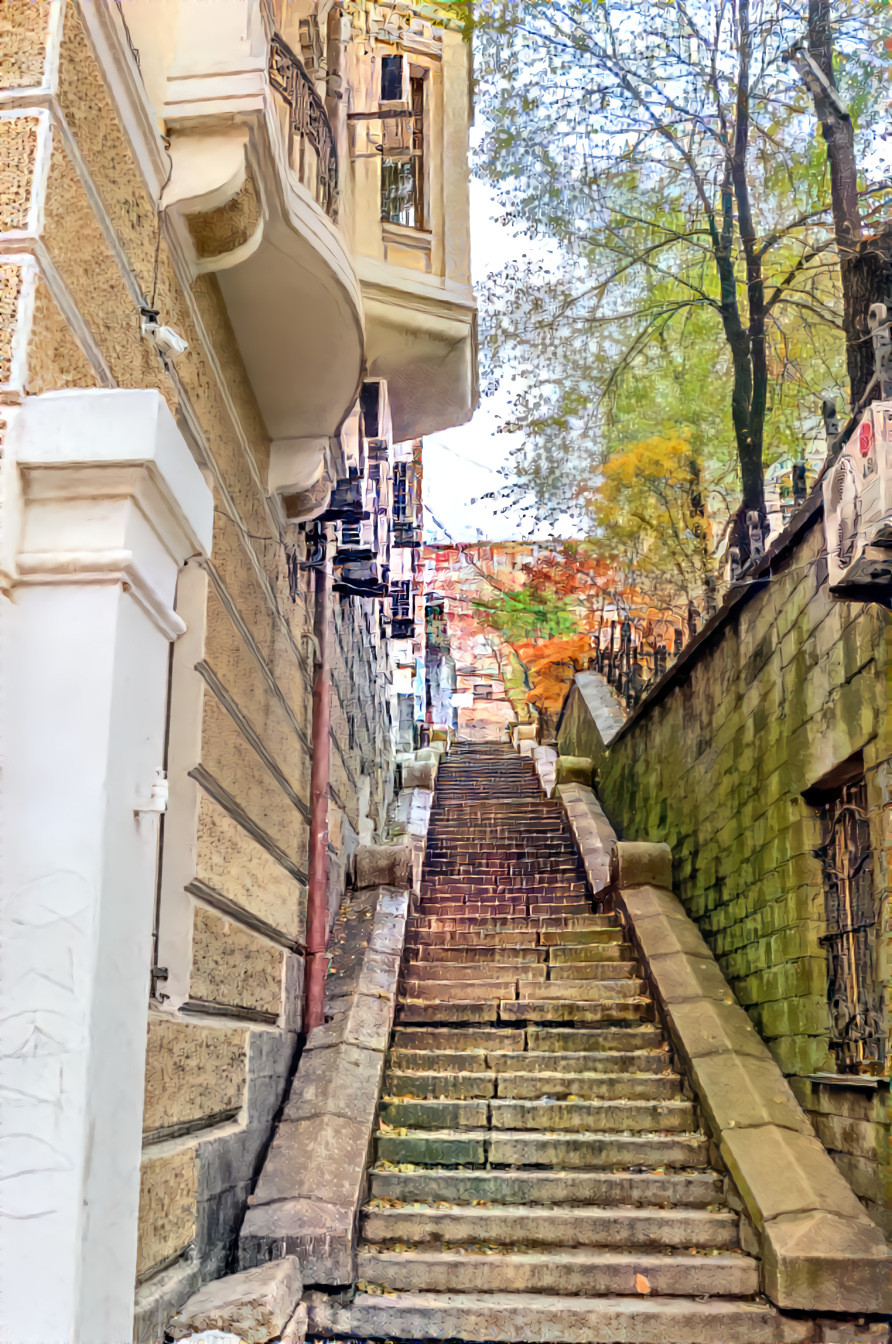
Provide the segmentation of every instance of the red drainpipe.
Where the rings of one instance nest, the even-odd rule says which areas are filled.
[[[330,776],[331,666],[329,626],[332,591],[331,567],[327,557],[314,572],[314,633],[317,645],[317,655],[313,686],[311,805],[307,915],[307,951],[303,1032],[307,1033],[324,1022],[323,1004],[324,989],[328,966],[328,901],[327,896],[329,865],[328,805]],[[322,541],[324,546],[328,538],[323,529]]]

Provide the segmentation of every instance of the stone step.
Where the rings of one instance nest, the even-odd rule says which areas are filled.
[[[403,1049],[416,1050],[497,1051],[501,1053],[525,1051],[526,1033],[521,1029],[481,1028],[477,1029],[445,1028],[418,1028],[397,1026],[394,1030],[392,1040],[395,1050]]]
[[[603,1001],[571,999],[556,1000],[512,999],[495,997],[485,1001],[417,999],[400,998],[397,1013],[399,1023],[458,1024],[509,1022],[530,1024],[577,1023],[627,1023],[652,1020],[654,1013],[653,1003],[648,999],[632,997],[607,999]],[[524,982],[534,988],[537,982]]]
[[[814,1338],[814,1326],[781,1317],[772,1307],[755,1302],[720,1299],[702,1301],[682,1298],[615,1297],[611,1299],[531,1294],[411,1293],[392,1295],[358,1294],[349,1306],[335,1307],[325,1298],[309,1301],[309,1335],[324,1338],[343,1337],[410,1340],[536,1341],[540,1344],[617,1344],[617,1340],[652,1344],[782,1344],[802,1344]]]
[[[545,962],[490,961],[480,965],[414,959],[404,963],[403,974],[408,980],[439,980],[451,981],[456,980],[473,981],[479,979],[490,981],[545,980],[550,972]],[[618,962],[592,963],[598,966],[619,966],[625,964]]]
[[[557,1293],[572,1296],[582,1295],[633,1294],[642,1274],[654,1296],[689,1296],[748,1297],[758,1293],[758,1262],[741,1254],[661,1254],[588,1249],[535,1251],[518,1251],[496,1255],[465,1250],[453,1251],[422,1247],[409,1251],[361,1250],[358,1257],[358,1280],[391,1290],[408,1292],[439,1291],[454,1293]]]
[[[488,1102],[475,1100],[395,1100],[384,1096],[379,1106],[379,1117],[381,1124],[395,1128],[427,1130],[460,1129],[478,1128],[489,1124]]]
[[[407,935],[407,944],[412,947],[445,945],[450,948],[465,947],[474,949],[491,947],[504,948],[547,946],[564,943],[573,945],[583,942],[588,945],[623,944],[623,934],[619,928],[611,927],[560,930],[537,929],[528,927],[505,931],[499,930],[476,929],[445,931],[436,931],[412,925]]]
[[[412,925],[407,935],[407,945],[413,947],[417,946],[446,944],[451,947],[463,946],[470,947],[503,947],[538,946],[538,930],[525,928],[510,931],[474,930],[445,931],[420,928]]]
[[[641,997],[617,998],[601,1001],[582,1001],[578,998],[549,1000],[527,997],[515,1001],[502,1000],[499,1005],[499,1021],[523,1021],[529,1023],[585,1023],[646,1021],[653,1019],[654,1009],[651,1000]],[[535,982],[531,982],[530,988],[536,988]]]
[[[590,978],[575,980],[565,979],[556,981],[524,982],[522,993],[527,1000],[562,1000],[570,998],[577,1003],[596,1000],[619,999],[629,997],[641,997],[646,993],[644,980],[630,976],[617,977],[612,974],[610,978]],[[620,963],[605,963],[612,973]]]
[[[494,1071],[487,1062],[486,1050],[462,1050],[435,1049],[425,1050],[407,1049],[395,1044],[388,1056],[388,1067],[391,1072],[461,1074],[486,1074]],[[506,1057],[513,1052],[504,1052]]]
[[[413,974],[403,980],[402,993],[406,1000],[450,1000],[470,1001],[496,998],[511,1000],[520,997],[533,1001],[550,1001],[567,998],[570,994],[577,1003],[639,997],[645,993],[645,983],[630,974],[637,968],[630,962],[625,974],[616,972],[622,963],[611,962],[602,964],[609,975],[592,975],[586,979],[549,981],[533,978],[514,980],[498,977],[484,980],[485,968],[480,968],[480,980],[462,979],[456,981],[439,978],[431,979]]]
[[[375,1135],[377,1161],[397,1164],[408,1163],[438,1167],[458,1165],[571,1169],[686,1168],[704,1169],[708,1167],[708,1144],[705,1136],[698,1134],[655,1135],[651,1134],[585,1133],[539,1133],[527,1131],[497,1131],[481,1128],[474,1130],[411,1131],[406,1133],[380,1131]]]
[[[489,1105],[492,1129],[592,1132],[691,1132],[695,1126],[694,1108],[691,1102],[684,1100],[649,1101],[617,1099],[603,1100],[511,1100],[506,1098],[492,1101]]]
[[[540,1100],[547,1098],[579,1100],[612,1099],[631,1101],[681,1100],[681,1079],[676,1075],[585,1073],[495,1073],[476,1070],[462,1071],[413,1070],[390,1067],[385,1078],[385,1095],[395,1098],[490,1098]]]
[[[445,847],[441,850],[428,848],[425,859],[425,868],[432,872],[444,870],[460,875],[465,866],[469,872],[492,871],[553,872],[567,871],[584,872],[577,853],[568,843],[565,847],[553,848],[548,853],[536,848],[499,852],[494,851],[472,852],[467,848]]]
[[[421,1099],[459,1099],[492,1098],[496,1092],[496,1075],[487,1072],[473,1071],[438,1072],[434,1071],[408,1071],[392,1068],[386,1072],[384,1083],[385,1096],[400,1099],[409,1097]]]
[[[557,1208],[512,1205],[507,1207],[431,1206],[412,1209],[366,1206],[361,1215],[361,1235],[366,1242],[394,1242],[463,1244],[481,1242],[503,1245],[546,1245],[558,1247],[592,1246],[663,1248],[729,1249],[737,1244],[738,1219],[731,1211],[715,1212],[699,1209],[664,1209],[628,1208],[619,1215],[614,1207]]]
[[[467,981],[484,980],[488,982],[498,981],[510,983],[518,980],[557,983],[570,981],[603,980],[635,978],[639,973],[639,964],[631,959],[623,960],[617,957],[603,957],[596,961],[550,966],[546,963],[485,962],[479,965],[427,960],[411,960],[404,963],[403,974],[407,981]]]
[[[529,1027],[526,1032],[527,1048],[533,1052],[562,1053],[582,1053],[617,1050],[655,1049],[663,1044],[663,1033],[657,1025],[643,1023],[624,1027],[593,1029],[566,1027]]]
[[[584,904],[587,912],[591,912],[586,883],[582,881],[569,882],[556,879],[546,882],[527,877],[515,876],[493,881],[489,878],[469,878],[456,880],[450,877],[439,876],[431,880],[423,876],[421,887],[421,899],[478,900],[492,899],[501,903],[506,897],[523,898],[524,904],[518,913],[531,906],[542,906],[544,915],[567,913],[566,908]]]
[[[661,1045],[659,1049],[628,1050],[609,1048],[586,1051],[545,1051],[505,1052],[489,1051],[483,1057],[487,1069],[515,1074],[526,1073],[533,1075],[558,1075],[572,1078],[580,1074],[604,1073],[633,1078],[641,1074],[662,1075],[672,1072],[672,1058],[667,1046]]]
[[[413,1023],[473,1024],[496,1023],[499,1019],[499,999],[485,1002],[468,1002],[456,1001],[442,1002],[423,1000],[400,1000],[397,1010],[397,1020],[400,1024]]]
[[[613,917],[593,914],[589,907],[576,912],[562,912],[555,914],[551,909],[533,904],[528,914],[521,913],[510,916],[439,916],[422,913],[412,917],[411,931],[462,931],[479,929],[488,932],[513,932],[521,930],[585,929],[608,930],[620,930]],[[548,914],[538,914],[542,909],[548,909]]]
[[[637,1101],[682,1100],[681,1079],[676,1074],[634,1074],[595,1072],[577,1073],[555,1072],[504,1072],[496,1075],[497,1081],[494,1095],[500,1098],[523,1100],[541,1100],[546,1098],[587,1100],[610,1099]],[[426,1075],[435,1078],[436,1074]]]
[[[544,929],[540,931],[540,944],[544,946],[570,946],[595,944],[604,941],[611,941],[622,938],[621,928],[608,926],[603,928],[561,929],[550,930]]]
[[[701,1207],[722,1202],[722,1177],[715,1171],[621,1172],[588,1171],[482,1170],[422,1168],[407,1172],[374,1167],[371,1172],[371,1195],[376,1198],[397,1200],[406,1203],[441,1201],[454,1204],[482,1202],[504,1204],[639,1206]]]
[[[450,944],[422,944],[412,949],[412,961],[441,962],[454,962],[459,964],[476,965],[480,963],[506,961],[536,963],[545,963],[548,956],[546,949],[533,945],[526,945],[522,947],[505,947],[497,943],[490,946],[481,947],[473,944],[460,945]]]
[[[571,965],[601,960],[604,954],[600,943],[592,943],[580,945],[574,940],[570,946],[549,946],[547,960],[553,965]],[[631,950],[628,943],[619,942],[614,945],[623,949],[623,959],[628,956]]]
[[[463,979],[456,981],[439,979],[429,980],[422,977],[403,978],[402,991],[405,998],[410,1000],[429,999],[442,1001],[447,1000],[471,1001],[496,998],[512,999],[517,997],[516,983],[505,978],[483,979],[485,968],[480,968],[480,980]],[[524,993],[527,994],[532,985],[540,982],[524,981]]]
[[[588,979],[602,979],[617,976],[635,976],[640,974],[640,964],[633,959],[609,961],[602,958],[596,960],[558,964],[553,964],[548,967],[548,978],[550,982],[584,981]]]

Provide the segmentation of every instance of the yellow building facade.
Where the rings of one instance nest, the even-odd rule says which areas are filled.
[[[55,1338],[90,1344],[131,1337],[146,1340],[197,1285],[224,1272],[302,1029],[314,779],[324,778],[327,917],[337,912],[356,846],[382,836],[392,789],[396,702],[387,597],[391,546],[420,538],[382,539],[413,455],[395,446],[468,419],[476,401],[476,320],[469,265],[468,147],[471,54],[450,5],[317,0],[10,0],[0,8],[0,404],[4,433],[1,569],[5,691],[7,905],[0,932],[4,1032],[0,1044],[9,1203],[0,1227],[0,1336],[25,1344]],[[326,771],[314,774],[314,689],[320,677],[320,591],[331,692]],[[58,1272],[48,1292],[40,1268],[49,1253]]]

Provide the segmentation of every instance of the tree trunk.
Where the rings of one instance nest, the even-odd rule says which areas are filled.
[[[747,451],[741,462],[743,521],[747,512],[757,512],[764,536],[767,531],[767,514],[764,498],[763,450],[768,378],[763,274],[761,258],[757,249],[747,169],[747,154],[750,118],[749,99],[750,71],[750,0],[740,0],[738,74],[734,140],[731,157],[731,176],[737,208],[739,233],[745,258],[747,279],[749,391],[747,414]]]
[[[863,231],[858,196],[853,124],[849,116],[839,111],[829,94],[814,93],[815,108],[826,144],[831,182],[831,203],[840,269],[844,305],[843,322],[847,346],[847,361],[852,405],[857,402],[863,381],[863,360],[859,342],[861,335],[856,328],[857,282],[853,274],[853,261]],[[808,33],[809,53],[832,88],[836,88],[833,66],[832,31],[830,21],[830,0],[808,0]]]

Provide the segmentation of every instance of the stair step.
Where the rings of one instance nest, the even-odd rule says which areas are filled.
[[[399,1023],[459,1024],[509,1022],[544,1023],[576,1022],[597,1023],[651,1020],[654,1010],[649,999],[631,997],[606,1000],[535,1000],[528,998],[515,1000],[495,997],[485,1001],[417,999],[401,999],[398,1008]]]
[[[371,1176],[372,1197],[408,1202],[486,1203],[555,1205],[559,1204],[700,1207],[721,1202],[722,1177],[714,1171],[671,1171],[662,1173],[638,1172],[499,1170],[456,1170],[425,1168],[406,1172],[372,1167]]]
[[[702,1249],[727,1249],[737,1244],[738,1217],[730,1211],[712,1212],[704,1210],[628,1208],[619,1217],[615,1208],[557,1208],[512,1205],[505,1207],[466,1207],[377,1208],[366,1206],[362,1214],[362,1235],[366,1241],[462,1244],[477,1242],[568,1247],[579,1246],[606,1246],[641,1249],[691,1247]]]
[[[399,1023],[436,1023],[453,1024],[494,1023],[499,1020],[499,1000],[495,997],[492,1001],[481,1002],[410,1000],[401,1000],[398,1006],[397,1019]]]
[[[640,997],[618,998],[602,1001],[581,1001],[577,999],[560,999],[550,1000],[530,998],[524,987],[525,998],[514,1001],[503,1000],[499,1006],[499,1021],[520,1021],[545,1023],[560,1022],[588,1023],[617,1021],[650,1020],[654,1011],[651,1000]]]
[[[393,1041],[395,1049],[476,1051],[523,1052],[525,1048],[525,1032],[520,1029],[503,1030],[495,1028],[465,1029],[457,1028],[417,1028],[397,1026],[394,1030]]]
[[[671,1055],[666,1047],[652,1050],[627,1050],[608,1048],[586,1051],[490,1051],[484,1055],[486,1069],[515,1075],[526,1074],[533,1076],[559,1076],[571,1077],[598,1073],[617,1074],[631,1079],[641,1074],[671,1074]]]
[[[598,1072],[570,1073],[503,1072],[495,1075],[497,1080],[495,1094],[498,1098],[533,1100],[568,1097],[581,1100],[611,1099],[631,1101],[681,1100],[681,1079],[672,1073],[654,1075],[643,1073],[633,1075]],[[436,1079],[437,1074],[427,1074],[429,1078]]]
[[[386,1074],[384,1083],[385,1093],[388,1097],[400,1099],[409,1097],[421,1099],[473,1099],[494,1097],[496,1090],[496,1075],[484,1072],[442,1072],[402,1071],[391,1068]]]
[[[385,1093],[388,1098],[401,1099],[409,1097],[423,1100],[495,1098],[517,1100],[569,1099],[573,1100],[672,1101],[681,1100],[681,1079],[675,1075],[584,1073],[489,1073],[477,1071],[454,1071],[446,1072],[401,1070],[390,1067],[385,1080]],[[548,1127],[567,1128],[566,1124]]]
[[[397,1164],[412,1163],[427,1166],[467,1165],[513,1167],[535,1166],[562,1169],[667,1168],[706,1168],[708,1164],[708,1145],[705,1136],[698,1134],[675,1134],[671,1135],[600,1133],[541,1133],[526,1131],[492,1131],[486,1127],[473,1130],[410,1131],[405,1134],[381,1131],[376,1134],[377,1161]]]
[[[488,962],[481,966],[474,963],[466,964],[425,960],[413,960],[404,963],[404,973],[408,979],[415,980],[475,981],[480,979],[512,982],[519,979],[536,980],[545,980],[548,975],[548,966],[544,963],[529,963],[509,961],[501,962]]]
[[[626,1027],[605,1028],[600,1030],[568,1027],[546,1027],[530,1026],[526,1032],[528,1049],[532,1052],[561,1053],[568,1052],[574,1053],[619,1050],[654,1049],[663,1044],[662,1032],[659,1027],[648,1022]]]
[[[512,915],[488,916],[464,915],[445,916],[420,913],[412,919],[411,931],[425,930],[433,932],[474,930],[513,933],[519,930],[544,930],[610,929],[618,932],[619,928],[612,916],[593,915],[589,907],[580,907],[580,913],[554,913],[554,908],[531,904],[529,910]]]
[[[456,981],[440,979],[429,980],[412,976],[403,980],[402,991],[406,999],[456,1000],[472,1001],[488,999],[511,999],[517,997],[515,980],[504,978],[485,979],[485,970],[481,967],[479,980],[461,979]],[[524,991],[525,995],[535,982],[524,981]]]
[[[576,1004],[587,1001],[602,1001],[644,997],[646,990],[645,981],[632,976],[616,977],[614,968],[621,963],[608,963],[612,977],[590,977],[576,980],[566,979],[537,982],[523,982],[522,997],[530,1001],[571,999]]]
[[[452,1251],[419,1247],[411,1251],[361,1251],[358,1257],[358,1279],[389,1289],[412,1292],[439,1291],[454,1293],[558,1293],[572,1295],[634,1294],[641,1274],[647,1281],[651,1293],[659,1297],[676,1295],[742,1297],[756,1295],[759,1285],[758,1262],[741,1254],[660,1254],[589,1249],[533,1251],[518,1251],[495,1255],[464,1250]]]
[[[472,945],[458,946],[451,943],[436,945],[421,945],[410,949],[412,961],[454,962],[471,965],[493,961],[522,961],[530,963],[544,963],[548,955],[546,949],[531,945],[520,947],[503,947],[498,944],[482,947]]]
[[[548,978],[549,982],[580,981],[609,978],[613,976],[634,976],[640,973],[639,963],[633,959],[612,961],[603,959],[549,965]]]
[[[490,1105],[491,1124],[494,1129],[593,1132],[690,1132],[694,1126],[694,1111],[692,1103],[682,1100],[652,1102],[620,1099],[559,1101],[494,1099]]]
[[[614,1344],[618,1341],[648,1341],[652,1344],[777,1344],[799,1344],[814,1338],[814,1327],[781,1316],[771,1307],[757,1302],[679,1298],[617,1297],[611,1299],[531,1294],[408,1293],[393,1295],[358,1294],[349,1306],[333,1308],[327,1300],[309,1305],[309,1334],[329,1339],[345,1335],[363,1339],[510,1341],[535,1340],[542,1344]]]

